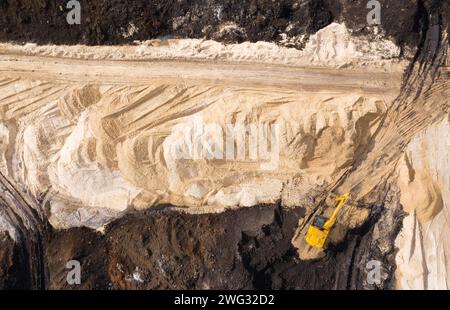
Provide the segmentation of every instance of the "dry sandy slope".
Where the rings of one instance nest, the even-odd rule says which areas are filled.
[[[450,289],[449,280],[448,258],[450,254],[449,226],[450,206],[450,118],[448,117],[437,124],[432,126],[413,139],[409,146],[398,168],[401,192],[401,202],[405,210],[409,213],[404,222],[403,230],[397,239],[397,246],[401,249],[397,255],[399,279],[399,287],[413,289]]]
[[[96,226],[114,213],[130,207],[143,208],[159,203],[218,208],[274,202],[283,196],[286,205],[295,205],[312,188],[321,187],[332,181],[344,171],[398,91],[401,73],[370,73],[330,69],[310,69],[262,64],[165,61],[141,62],[77,60],[2,54],[0,61],[2,76],[2,123],[4,171],[28,187],[37,196],[50,190],[49,199],[54,210],[66,209],[68,200],[72,205],[106,209],[98,219],[84,208],[64,216],[69,225],[85,224]],[[173,128],[194,126],[199,120],[203,125],[216,124],[223,128],[228,124],[241,125],[280,124],[280,161],[275,170],[261,170],[261,159],[250,160],[248,155],[242,160],[190,160],[181,162],[171,158],[166,149],[178,139]],[[287,185],[295,179],[302,180],[302,186]]]

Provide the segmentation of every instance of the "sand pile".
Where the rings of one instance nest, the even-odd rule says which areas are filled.
[[[348,91],[320,92],[273,89],[267,90],[234,87],[173,84],[155,82],[150,86],[115,86],[103,87],[89,86],[71,87],[65,91],[61,99],[49,100],[14,121],[20,120],[14,134],[12,126],[4,123],[3,167],[11,167],[4,171],[21,180],[36,197],[45,196],[55,216],[53,223],[61,226],[83,224],[97,227],[114,215],[129,209],[143,209],[166,203],[193,207],[192,212],[216,212],[230,207],[251,206],[262,203],[274,203],[280,199],[285,206],[296,206],[305,202],[305,192],[322,188],[336,180],[354,159],[356,152],[364,145],[392,98]],[[41,87],[44,83],[37,83],[32,86],[27,82],[15,82],[16,87]],[[15,145],[5,143],[15,134]],[[92,212],[87,212],[79,207],[91,208]]]

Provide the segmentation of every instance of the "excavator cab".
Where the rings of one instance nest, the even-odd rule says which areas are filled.
[[[335,198],[338,204],[330,218],[325,217],[320,215],[316,216],[313,222],[308,229],[305,239],[307,243],[311,246],[321,249],[324,247],[326,241],[331,229],[334,225],[338,214],[340,210],[344,205],[350,194],[348,193],[343,195]]]
[[[316,216],[314,223],[314,226],[320,229],[323,229],[324,225],[327,220],[327,218],[323,216],[318,215],[320,216]]]

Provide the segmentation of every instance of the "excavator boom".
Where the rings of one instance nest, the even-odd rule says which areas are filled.
[[[349,196],[349,193],[344,194],[344,195],[336,197],[336,201],[339,201],[339,203],[333,212],[331,217],[326,221],[324,225],[324,229],[331,229],[335,223],[337,216],[339,212],[345,204],[345,203]]]

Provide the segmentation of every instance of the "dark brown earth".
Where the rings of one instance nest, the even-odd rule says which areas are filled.
[[[17,260],[14,256],[14,249],[15,245],[14,240],[10,237],[8,233],[2,231],[0,234],[0,288],[19,286],[17,284],[17,280],[15,277],[16,271],[12,270],[14,263]]]
[[[0,289],[34,289],[38,288],[61,289],[336,289],[360,288],[371,289],[392,287],[393,275],[395,270],[393,241],[401,226],[402,216],[395,189],[388,189],[388,195],[382,199],[386,203],[371,206],[371,220],[358,230],[350,231],[345,241],[328,249],[325,258],[314,261],[298,261],[296,250],[291,244],[299,219],[305,214],[302,207],[286,209],[276,205],[257,206],[215,214],[192,215],[171,210],[170,206],[148,211],[131,213],[109,224],[103,234],[88,228],[74,228],[66,230],[55,230],[37,217],[31,218],[39,223],[40,229],[32,234],[22,227],[25,234],[15,243],[7,233],[0,234]],[[378,286],[368,285],[365,264],[371,260],[379,260],[384,268],[382,281]],[[81,285],[69,285],[66,278],[69,272],[66,263],[75,259],[81,263]],[[7,205],[2,205],[2,210],[10,210],[21,208],[21,194],[10,200]],[[33,250],[38,246],[45,252]],[[41,262],[45,263],[42,268],[37,268]]]
[[[298,220],[304,213],[302,208],[283,209],[275,205],[269,205],[230,211],[220,214],[191,215],[167,210],[149,211],[130,214],[109,225],[104,235],[85,228],[75,228],[50,234],[47,255],[50,273],[49,288],[54,289],[317,289],[377,288],[367,284],[365,264],[372,259],[381,260],[385,269],[382,273],[384,277],[378,288],[389,288],[392,284],[394,249],[391,244],[392,235],[380,235],[373,239],[376,226],[377,234],[388,231],[395,235],[401,224],[402,215],[398,209],[381,206],[372,206],[372,221],[360,229],[349,233],[348,242],[328,251],[326,258],[316,261],[299,261],[291,242]],[[67,284],[66,277],[69,270],[65,266],[67,262],[74,259],[80,261],[82,268],[82,281],[80,286]],[[395,225],[396,229],[385,230],[379,225]],[[137,271],[140,279],[132,278]],[[357,261],[358,265],[352,266]]]
[[[356,288],[371,289],[392,287],[395,268],[394,260],[395,250],[393,242],[401,226],[402,218],[397,191],[388,187],[378,191],[389,193],[377,199],[383,204],[369,206],[371,211],[370,220],[361,228],[348,232],[347,238],[340,244],[328,247],[324,258],[312,261],[300,261],[291,242],[300,218],[304,216],[304,209],[300,207],[288,209],[275,205],[258,206],[227,211],[223,213],[196,215],[171,210],[171,206],[162,206],[157,209],[131,213],[109,224],[102,233],[86,228],[73,228],[66,230],[55,230],[33,210],[25,193],[11,188],[12,184],[1,175],[0,184],[5,194],[0,211],[4,214],[11,214],[10,221],[19,233],[15,241],[6,232],[0,233],[0,289],[231,289],[351,289]],[[371,260],[379,260],[383,265],[382,282],[375,286],[368,284],[366,264]],[[81,263],[81,285],[68,285],[67,276],[70,270],[66,266],[72,259]],[[23,224],[31,225],[28,230]]]
[[[209,38],[224,42],[260,41],[272,41],[279,42],[283,33],[290,37],[314,33],[334,21],[345,21],[347,25],[357,33],[366,34],[370,32],[366,19],[368,11],[366,0],[180,0],[136,0],[132,1],[118,0],[80,0],[81,8],[81,25],[69,25],[66,20],[67,12],[66,5],[68,1],[44,0],[0,0],[0,41],[8,41],[67,44],[83,43],[92,45],[129,43],[135,40],[143,40],[164,37],[195,38]],[[417,46],[421,29],[420,20],[424,11],[420,0],[379,0],[382,5],[381,28],[401,45]],[[239,29],[220,32],[221,26],[232,21]],[[127,37],[122,36],[129,28],[132,23],[138,30],[134,35]],[[290,44],[298,48],[302,47],[304,39]]]

